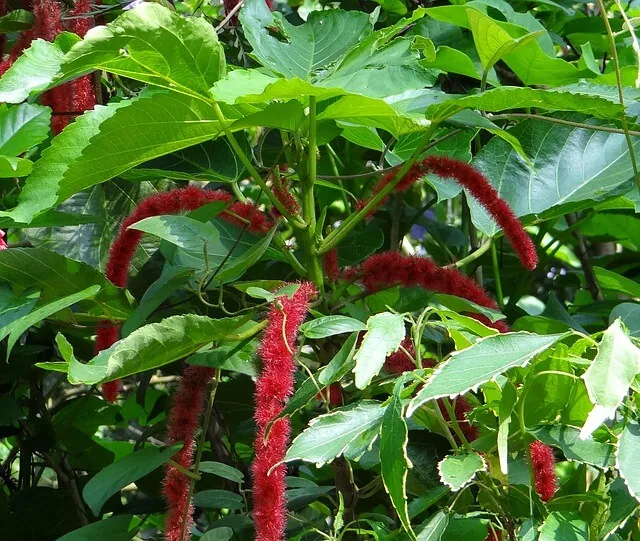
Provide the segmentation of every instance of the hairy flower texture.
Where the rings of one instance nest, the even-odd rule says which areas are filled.
[[[294,216],[299,214],[300,208],[298,202],[295,198],[290,192],[285,185],[280,182],[274,184],[272,190],[275,195],[285,208]]]
[[[337,383],[333,383],[316,395],[317,400],[327,400],[331,406],[338,406],[342,405],[342,393],[341,386]]]
[[[168,435],[171,443],[185,442],[182,449],[173,457],[173,461],[186,469],[191,469],[195,445],[195,437],[205,400],[207,386],[209,381],[214,376],[214,369],[196,366],[186,368],[181,378],[179,387],[174,396],[168,427]],[[189,531],[193,513],[193,508],[190,503],[186,515],[187,523],[184,527],[185,539],[181,539],[190,483],[190,478],[169,463],[165,469],[163,492],[168,505],[168,513],[165,530],[165,540],[170,541],[185,541],[190,539]]]
[[[266,427],[282,410],[287,399],[293,393],[295,365],[294,354],[298,329],[306,316],[311,298],[317,292],[310,282],[303,282],[291,297],[280,297],[274,303],[268,315],[269,324],[265,331],[258,353],[263,361],[263,369],[256,386],[255,399],[256,404],[255,417],[257,432],[254,446],[255,454],[252,466],[254,517],[257,541],[283,541],[286,522],[285,477],[287,467],[282,462],[287,448],[290,432],[290,422],[288,418],[282,418],[274,422],[265,441]]]
[[[400,182],[395,186],[395,190],[399,192],[406,191],[418,180],[427,174],[431,173],[443,178],[453,179],[466,189],[481,204],[504,231],[505,235],[516,252],[522,263],[529,270],[535,269],[538,259],[534,244],[509,206],[499,195],[484,175],[474,167],[464,162],[444,156],[429,156],[423,160],[414,164]],[[395,178],[395,170],[384,175],[373,191],[373,197],[378,193]]]
[[[500,531],[498,530],[494,530],[490,529],[485,541],[501,541],[502,539],[502,535]]]
[[[477,428],[468,421],[467,414],[473,409],[466,399],[460,396],[456,398],[454,411],[457,422],[465,438],[469,442],[473,441],[479,437]],[[450,421],[449,414],[441,399],[437,401],[437,402],[445,420]]]
[[[340,276],[340,270],[338,260],[338,252],[335,247],[327,252],[324,256],[323,261],[324,270],[326,275],[330,282],[334,282],[338,280]]]
[[[555,472],[555,460],[552,448],[537,440],[530,444],[529,448],[535,483],[536,491],[542,501],[549,501],[555,493],[557,486],[557,482]]]
[[[384,368],[388,373],[399,374],[416,369],[416,366],[413,358],[415,354],[415,349],[412,340],[408,337],[406,337],[401,343],[401,347],[387,357],[384,364]]]
[[[131,263],[143,233],[128,227],[139,221],[149,217],[166,214],[174,214],[184,211],[192,211],[208,203],[219,201],[228,202],[233,198],[228,192],[221,190],[207,190],[193,186],[173,190],[152,195],[141,201],[131,214],[122,222],[118,236],[111,246],[105,272],[107,278],[117,287],[126,287]],[[248,228],[253,232],[267,232],[273,224],[255,205],[247,202],[237,202],[232,204],[219,215],[224,219],[232,223],[240,225],[248,224]],[[113,330],[114,326],[107,321],[103,321],[98,328],[96,342],[97,352],[110,347],[118,338],[118,332]],[[114,380],[103,385],[103,394],[110,403],[116,400],[119,388],[119,380]]]
[[[67,91],[71,93],[70,102],[70,112],[83,112],[94,108],[96,104],[96,98],[92,75],[88,74],[78,78],[65,85]],[[91,5],[89,0],[78,0],[75,4],[74,8],[71,12],[72,19],[69,20],[68,29],[83,38],[89,30],[93,27],[93,17],[88,16],[91,11]],[[66,117],[68,123],[71,117]]]

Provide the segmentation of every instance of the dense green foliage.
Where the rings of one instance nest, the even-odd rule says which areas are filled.
[[[257,352],[268,308],[296,290],[286,283],[308,279],[319,290],[298,338],[295,392],[280,415],[291,418],[292,438],[287,453],[288,539],[604,541],[640,540],[640,123],[640,50],[633,26],[640,20],[640,2],[459,0],[417,3],[405,1],[276,3],[272,12],[262,0],[245,0],[236,21],[216,2],[188,0],[93,6],[105,23],[81,39],[70,33],[34,41],[0,79],[0,224],[9,247],[0,259],[0,540],[122,541],[163,538],[166,510],[162,495],[162,469],[182,446],[167,444],[170,399],[185,365],[217,368],[195,468],[187,473],[196,514],[191,540],[248,540],[254,537],[250,472],[254,441],[254,386],[262,367]],[[380,193],[363,209],[381,175],[402,167],[387,191],[418,158],[438,154],[470,163],[484,174],[528,230],[541,260],[534,272],[525,270],[489,213],[455,183],[429,174],[403,193]],[[150,217],[131,226],[145,235],[135,254],[127,289],[105,278],[109,247],[121,223],[144,197],[188,184],[225,190],[239,201],[253,201],[270,226],[259,232],[218,201],[183,215]],[[357,265],[381,250],[428,258],[474,278],[496,301],[497,310],[439,291],[390,284],[375,292],[362,286]],[[39,103],[44,92],[92,72],[102,90],[101,103],[52,136],[52,108]],[[553,448],[558,489],[551,499],[539,497],[529,444],[537,440]],[[33,22],[31,12],[16,8],[0,18],[7,47]],[[96,354],[96,329],[107,322],[121,325],[121,340]],[[340,267],[357,270],[336,280],[323,271],[323,259],[335,249]],[[125,382],[118,401],[110,405],[100,395],[100,385],[119,378]],[[416,368],[399,374],[384,364],[393,353],[409,355]],[[500,320],[511,327],[507,334],[492,328]],[[279,189],[294,195],[289,205]]]

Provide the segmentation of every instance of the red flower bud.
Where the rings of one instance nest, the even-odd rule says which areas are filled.
[[[529,448],[535,483],[536,490],[541,500],[546,502],[552,498],[555,493],[557,486],[557,482],[555,472],[555,460],[552,448],[545,444],[537,440],[530,444]]]

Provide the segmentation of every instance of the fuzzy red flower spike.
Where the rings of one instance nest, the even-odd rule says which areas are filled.
[[[530,444],[529,448],[535,483],[536,491],[542,501],[549,501],[555,493],[557,488],[557,481],[555,473],[555,461],[553,449],[549,446],[537,440]]]
[[[269,324],[265,331],[258,353],[263,361],[263,369],[256,386],[255,399],[256,404],[255,417],[257,432],[254,446],[255,456],[252,464],[254,519],[257,541],[283,541],[286,524],[286,508],[285,487],[286,465],[282,463],[286,452],[290,433],[290,422],[287,416],[272,423],[268,436],[266,432],[268,426],[282,410],[287,399],[293,394],[294,384],[296,340],[299,326],[305,319],[312,296],[316,294],[316,288],[309,282],[303,282],[291,297],[282,296],[275,301],[267,317]]]

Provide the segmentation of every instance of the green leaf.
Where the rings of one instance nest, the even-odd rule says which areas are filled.
[[[542,525],[539,529],[540,534],[537,541],[588,541],[589,537],[589,525],[577,515],[571,513],[559,512],[551,512],[547,517]]]
[[[211,284],[221,284],[233,282],[242,276],[246,270],[247,270],[259,261],[269,247],[278,227],[274,227],[264,237],[254,244],[248,249],[242,253],[230,258],[221,271],[216,274]]]
[[[244,509],[244,500],[240,495],[230,491],[214,489],[197,492],[193,498],[193,504],[198,507],[209,509],[228,509],[233,510],[240,509]]]
[[[367,330],[367,326],[363,323],[353,318],[339,315],[321,317],[307,322],[301,325],[300,329],[307,338],[316,339],[324,338],[335,335],[357,331]]]
[[[449,523],[449,514],[444,512],[443,510],[438,510],[429,520],[419,533],[417,537],[417,541],[440,541]]]
[[[219,240],[220,234],[214,225],[209,222],[202,222],[188,217],[188,216],[167,215],[147,218],[133,224],[129,228],[152,234],[191,253],[196,257],[203,255],[208,244],[214,244]]]
[[[209,343],[224,338],[246,322],[245,317],[214,319],[204,316],[188,314],[168,317],[159,322],[146,325],[120,340],[108,349],[102,351],[86,364],[78,363],[69,348],[61,352],[69,365],[68,376],[70,383],[84,383],[90,385],[118,379],[148,370],[155,369],[190,355]]]
[[[0,283],[0,336],[0,340],[6,337],[12,326],[15,322],[31,312],[40,297],[40,291],[27,290],[19,296],[14,293],[9,285]]]
[[[244,480],[244,474],[236,468],[223,463],[211,461],[205,461],[200,463],[199,471],[212,474],[237,483],[242,483]]]
[[[23,31],[31,27],[34,19],[33,12],[21,9],[16,9],[8,13],[0,18],[0,34]]]
[[[637,500],[630,494],[625,482],[622,478],[618,477],[608,486],[608,495],[611,499],[609,507],[609,515],[607,520],[602,529],[602,534],[606,535],[614,532],[624,524],[636,511],[640,506]]]
[[[409,404],[407,415],[411,416],[421,405],[430,400],[447,396],[453,398],[479,386],[512,368],[525,366],[530,360],[550,347],[566,335],[560,334],[541,336],[523,332],[494,335],[480,339],[467,349],[454,352],[446,362],[441,363],[425,385]]]
[[[497,438],[498,453],[501,471],[504,475],[508,475],[508,447],[509,427],[511,420],[513,409],[517,401],[517,393],[515,388],[508,380],[503,387],[498,411],[499,423]]]
[[[342,58],[348,50],[372,32],[372,24],[367,13],[356,11],[327,10],[312,11],[304,24],[295,26],[288,22],[281,13],[270,11],[263,0],[247,0],[244,4],[239,17],[246,38],[253,48],[252,55],[263,65],[272,69],[288,78],[297,77],[306,80],[319,71]],[[268,27],[276,27],[280,29],[281,40],[270,35]]]
[[[401,377],[396,381],[391,401],[385,411],[382,421],[380,433],[380,447],[379,451],[382,479],[387,492],[404,528],[411,538],[416,539],[413,531],[408,513],[407,496],[407,486],[406,488],[408,470],[411,465],[407,455],[408,431],[403,414],[403,406],[401,396],[404,386],[405,377]]]
[[[560,448],[567,460],[582,462],[604,469],[613,466],[615,461],[614,453],[615,449],[612,445],[596,441],[590,437],[584,440],[579,438],[579,429],[565,425],[540,425],[527,429],[538,439],[547,445],[551,445]]]
[[[611,290],[635,297],[640,297],[640,286],[637,282],[612,271],[596,266],[593,269],[600,287],[607,290]]]
[[[24,177],[30,174],[34,165],[30,160],[16,157],[0,156],[0,178],[5,178]]]
[[[633,175],[625,135],[601,132],[533,120],[527,120],[519,123],[508,132],[519,140],[525,153],[533,159],[533,168],[504,140],[493,138],[474,159],[473,165],[483,172],[518,217],[554,212],[561,213],[563,204],[596,201],[624,187]],[[492,219],[476,201],[470,201],[473,222],[484,234],[493,235],[499,230]],[[555,115],[560,119],[598,125],[604,125],[601,121],[576,114]],[[636,150],[640,140],[634,140]]]
[[[0,108],[0,155],[9,156],[18,156],[46,139],[50,128],[51,111],[48,107],[27,103],[23,103],[12,107]]]
[[[455,492],[459,491],[470,483],[478,472],[487,470],[487,466],[483,458],[479,454],[472,452],[462,454],[450,455],[446,457],[438,463],[438,470],[441,482]]]
[[[136,481],[167,462],[183,445],[179,444],[164,448],[147,447],[124,457],[103,469],[88,481],[83,490],[83,498],[96,517],[98,516],[102,507],[107,500],[126,486]]]
[[[563,87],[547,90],[524,87],[502,87],[493,89],[477,94],[465,96],[454,96],[432,105],[427,110],[427,118],[438,121],[443,121],[465,109],[478,109],[491,112],[496,112],[527,107],[552,111],[575,111],[602,119],[618,118],[623,111],[622,106],[607,97],[603,97],[595,92],[602,85],[592,85],[588,87]]]
[[[57,539],[57,541],[85,541],[89,539],[93,541],[130,541],[137,533],[137,528],[129,530],[133,515],[115,515],[110,517],[77,529]]]
[[[380,403],[372,401],[361,401],[317,417],[311,420],[308,428],[295,438],[285,456],[285,462],[299,460],[314,463],[319,467],[346,453],[360,455],[366,451],[377,439],[385,409]]]
[[[40,39],[33,40],[31,44],[18,58],[0,79],[0,103],[19,103],[25,101],[30,95],[45,90],[59,70],[64,54],[62,47],[68,35],[59,35],[53,43]]]
[[[356,365],[354,369],[356,388],[361,389],[366,388],[382,367],[387,356],[397,350],[406,335],[403,316],[387,312],[369,317],[366,326],[367,330],[359,350],[355,355]]]
[[[490,68],[506,55],[512,52],[531,41],[536,39],[537,33],[531,33],[514,40],[506,30],[505,30],[492,19],[476,9],[467,8],[467,16],[478,54],[483,65],[486,70]]]
[[[200,539],[202,541],[229,541],[233,538],[235,534],[233,529],[228,527],[219,527],[207,531]]]
[[[110,104],[109,106],[98,106],[80,117],[55,138],[50,146],[44,150],[40,159],[36,162],[33,172],[26,182],[18,200],[18,206],[10,212],[0,212],[0,216],[8,216],[17,222],[28,223],[38,214],[52,207],[75,192],[70,193],[63,198],[58,196],[65,177],[71,164],[80,157],[88,141],[99,133],[101,124],[107,119],[112,117],[118,109],[129,106],[135,101],[130,100]],[[91,184],[76,190],[80,191]]]
[[[345,342],[327,366],[321,369],[314,378],[309,377],[303,382],[284,408],[274,420],[287,416],[290,416],[303,408],[319,394],[323,389],[345,377],[353,368],[354,365],[353,358],[357,336],[354,332]]]
[[[45,249],[31,248],[13,248],[9,250],[0,251],[0,281],[4,281],[25,289],[32,287],[41,288],[41,302],[48,303],[75,294],[92,286],[99,285],[101,289],[89,306],[83,306],[83,311],[93,316],[120,319],[126,318],[131,310],[131,305],[124,290],[116,287],[98,271],[90,266],[64,257]]]
[[[49,303],[31,312],[27,315],[16,321],[8,328],[0,329],[0,341],[8,334],[9,336],[7,345],[6,358],[8,362],[11,351],[13,347],[23,333],[31,327],[52,315],[83,300],[94,297],[98,294],[101,288],[99,285],[93,285],[84,290]]]
[[[370,255],[377,251],[384,243],[384,234],[381,229],[371,227],[364,230],[352,232],[340,245],[338,249],[339,264],[341,267],[354,265],[360,262]]]
[[[616,320],[605,332],[598,347],[598,353],[589,367],[583,375],[589,397],[594,407],[590,413],[580,433],[580,437],[584,439],[589,436],[607,419],[613,419],[617,409],[627,395],[630,386],[640,371],[640,351],[631,341],[622,328],[620,320]]]
[[[626,426],[619,437],[616,458],[616,466],[626,485],[631,495],[640,501],[640,465],[638,461],[638,453],[640,453],[640,423],[631,420]]]
[[[192,96],[210,96],[209,89],[226,71],[224,54],[213,27],[206,19],[197,17],[183,17],[174,11],[155,3],[140,3],[106,26],[97,27],[67,53],[61,67],[62,79],[68,79],[94,69],[102,70]]]
[[[257,377],[260,373],[260,363],[256,354],[257,342],[239,342],[231,344],[225,344],[208,351],[197,353],[188,358],[186,362],[192,365],[212,367],[235,372],[253,377]]]
[[[620,319],[624,325],[629,331],[630,336],[636,338],[640,337],[640,304],[625,302],[617,305],[611,312],[609,316],[609,324],[612,324],[615,320]]]

